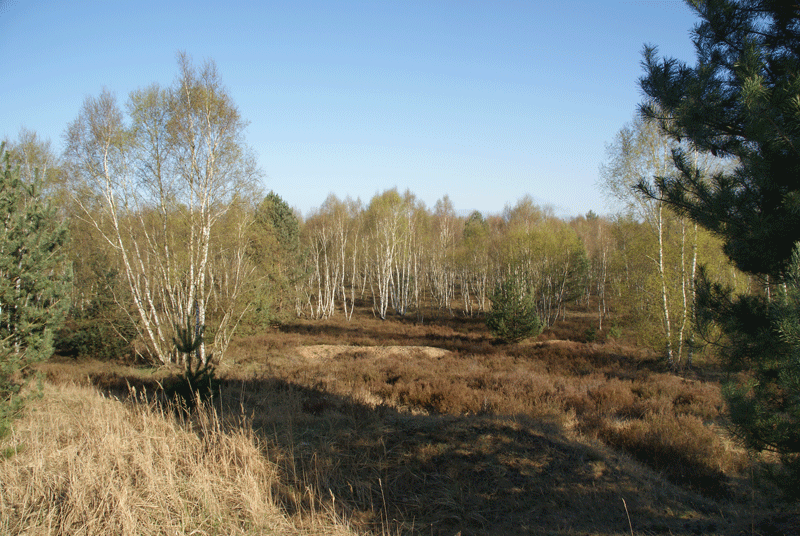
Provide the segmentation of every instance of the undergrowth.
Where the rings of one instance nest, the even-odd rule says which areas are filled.
[[[652,353],[634,346],[622,337],[585,339],[589,318],[574,314],[533,340],[515,344],[497,344],[479,318],[445,318],[421,325],[408,319],[376,320],[362,313],[349,323],[337,318],[323,322],[299,321],[234,341],[219,368],[218,430],[246,434],[270,471],[269,502],[293,528],[313,517],[379,534],[630,534],[628,515],[636,532],[651,534],[792,534],[798,513],[775,502],[774,490],[757,475],[776,460],[752,458],[726,431],[724,405],[713,367],[674,375]],[[41,369],[52,383],[79,382],[95,385],[107,394],[123,398],[131,387],[157,401],[160,372],[101,363],[48,363]],[[202,441],[218,432],[191,427]],[[231,519],[247,518],[248,507],[239,505]],[[219,469],[235,476],[239,466],[222,464]],[[250,527],[241,533],[260,533]]]

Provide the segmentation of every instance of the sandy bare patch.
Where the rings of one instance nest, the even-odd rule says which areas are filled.
[[[425,346],[361,346],[339,345],[324,345],[299,346],[292,349],[296,354],[308,360],[323,360],[332,359],[343,354],[353,354],[355,351],[365,357],[384,357],[388,355],[413,356],[422,356],[435,359],[445,356],[451,352],[440,348]]]
[[[546,339],[548,340],[535,341],[534,346],[544,347],[545,346],[554,346],[568,344],[574,344],[575,341],[560,339]]]

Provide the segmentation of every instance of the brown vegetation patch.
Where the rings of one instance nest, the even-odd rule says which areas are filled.
[[[636,533],[737,534],[773,515],[770,487],[754,488],[752,461],[724,430],[724,406],[716,376],[699,369],[684,377],[667,371],[652,352],[617,342],[582,341],[563,328],[518,344],[497,344],[474,319],[450,318],[435,324],[419,324],[407,319],[379,320],[361,316],[349,323],[339,319],[322,322],[302,321],[235,340],[221,368],[221,397],[214,401],[222,422],[238,427],[244,414],[278,473],[280,484],[272,488],[273,498],[288,516],[310,511],[334,511],[362,529],[385,534],[528,534],[532,533],[629,534],[624,498]],[[84,361],[73,364],[78,383],[91,384],[117,397],[129,384],[139,391],[158,388],[163,372]],[[51,363],[41,368],[52,381],[69,382],[69,363]],[[571,323],[572,329],[584,329],[586,317]]]
[[[352,534],[336,517],[324,512],[300,511],[291,518],[280,505],[280,497],[293,493],[282,484],[278,466],[263,456],[261,442],[247,426],[225,427],[213,411],[198,412],[193,420],[181,420],[149,404],[125,404],[101,396],[97,391],[78,386],[54,387],[47,385],[45,398],[32,406],[28,414],[1,443],[7,458],[0,462],[0,534],[162,535],[169,534],[247,535],[260,534]]]

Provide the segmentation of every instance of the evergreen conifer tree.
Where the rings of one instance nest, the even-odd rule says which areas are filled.
[[[645,47],[641,86],[648,99],[642,106],[643,115],[659,121],[663,129],[677,140],[687,141],[692,148],[735,160],[736,167],[706,177],[680,149],[673,152],[677,174],[656,178],[654,190],[641,183],[640,188],[723,238],[725,253],[737,267],[764,282],[764,292],[739,297],[702,277],[698,287],[698,317],[701,323],[712,322],[721,327],[725,337],[724,352],[732,365],[752,371],[752,382],[728,388],[734,424],[752,447],[776,449],[796,470],[795,481],[800,481],[800,437],[796,432],[800,424],[797,400],[800,395],[797,380],[786,379],[787,370],[796,374],[796,342],[787,337],[789,323],[800,311],[793,306],[796,265],[792,263],[792,252],[800,238],[800,10],[797,3],[777,0],[693,0],[688,2],[702,19],[694,30],[697,64],[692,67],[672,59],[659,59],[654,47]],[[786,284],[786,295],[772,300],[776,290]],[[789,436],[775,436],[794,429]]]
[[[800,243],[795,249],[784,284],[779,289],[778,294],[768,305],[768,315],[772,322],[771,329],[763,331],[768,344],[773,347],[773,352],[765,352],[752,364],[754,372],[749,380],[738,385],[727,385],[726,393],[733,419],[739,426],[747,443],[755,449],[770,449],[782,453],[784,464],[791,469],[783,483],[794,496],[800,497],[800,458],[797,454],[800,448],[800,349]]]
[[[40,197],[38,179],[29,184],[20,177],[19,168],[12,165],[10,153],[6,152],[4,144],[0,148],[2,163],[0,174],[0,425],[18,404],[17,394],[20,386],[20,372],[29,364],[49,357],[52,353],[53,334],[63,321],[68,304],[69,273],[65,264],[66,256],[65,247],[68,237],[66,226],[56,222],[55,213]]]
[[[492,308],[486,315],[486,324],[491,333],[504,342],[513,343],[539,335],[542,331],[544,326],[536,311],[536,303],[530,292],[526,292],[522,287],[510,278],[496,286],[490,297]]]
[[[251,259],[256,266],[257,274],[263,278],[263,284],[258,285],[252,298],[255,323],[270,322],[284,317],[294,305],[295,290],[294,285],[300,277],[302,264],[300,240],[300,224],[289,205],[277,194],[271,191],[256,208],[248,252]]]
[[[780,278],[788,265],[795,242],[800,238],[800,71],[800,10],[795,3],[772,0],[692,0],[691,4],[703,20],[695,29],[698,64],[692,68],[673,59],[658,60],[655,47],[646,47],[644,54],[645,75],[640,84],[648,99],[641,109],[645,116],[659,120],[665,131],[677,140],[687,140],[695,149],[738,160],[739,164],[731,171],[724,170],[708,178],[692,166],[692,159],[678,150],[673,153],[679,174],[657,178],[658,193],[678,212],[685,214],[723,238],[726,253],[739,268],[749,273]]]

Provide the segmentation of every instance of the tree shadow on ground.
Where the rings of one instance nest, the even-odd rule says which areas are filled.
[[[221,381],[221,393],[212,405],[228,426],[242,426],[242,416],[265,442],[267,456],[280,467],[282,485],[274,494],[290,512],[311,501],[332,509],[362,528],[401,534],[465,535],[470,534],[626,534],[633,530],[653,534],[737,534],[740,518],[729,504],[717,502],[676,487],[612,451],[571,440],[558,423],[517,416],[489,415],[452,416],[411,413],[271,377]],[[158,399],[159,382],[107,374],[89,377],[91,382],[109,395],[124,399],[133,387],[141,399]],[[764,533],[785,534],[786,523]]]

